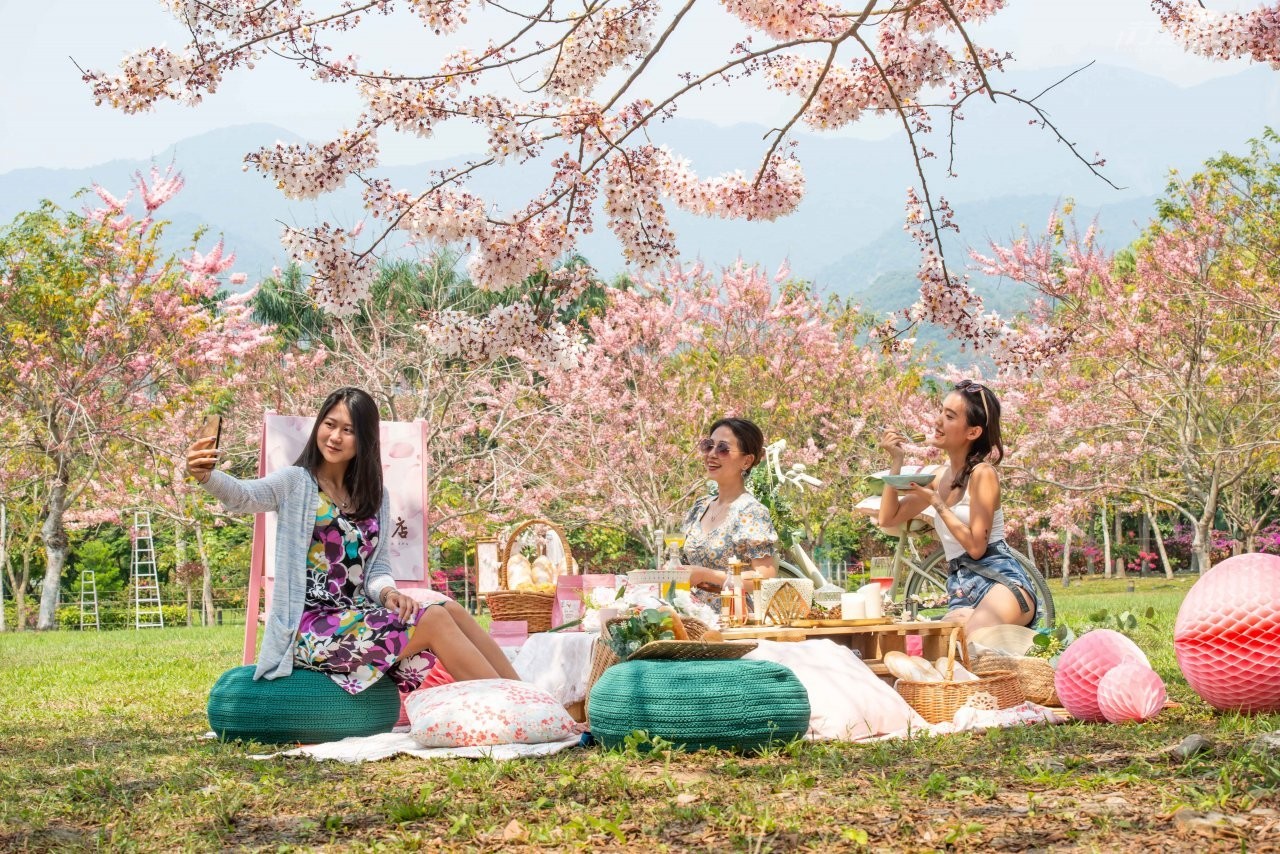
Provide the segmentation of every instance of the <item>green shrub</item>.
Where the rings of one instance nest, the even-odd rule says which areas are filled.
[[[131,608],[99,608],[99,626],[102,630],[133,628],[135,624],[135,611]],[[57,624],[60,629],[71,630],[78,630],[80,626],[80,612],[79,605],[59,607],[57,614]],[[182,605],[166,605],[161,608],[165,626],[186,626],[186,608]]]

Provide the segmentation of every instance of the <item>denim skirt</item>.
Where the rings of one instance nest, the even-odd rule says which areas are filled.
[[[1043,612],[1043,606],[1038,597],[1038,592],[1029,575],[1003,539],[988,545],[986,553],[976,561],[966,553],[949,561],[949,574],[947,579],[948,609],[975,607],[996,584],[1003,584],[1011,589],[1024,615],[1029,611],[1034,615],[1028,624],[1034,627]]]

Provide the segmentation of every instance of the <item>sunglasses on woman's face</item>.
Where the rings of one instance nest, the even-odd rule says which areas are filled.
[[[705,455],[714,452],[721,457],[725,457],[732,453],[733,450],[727,442],[723,440],[717,441],[708,437],[698,441],[695,447],[699,453]]]

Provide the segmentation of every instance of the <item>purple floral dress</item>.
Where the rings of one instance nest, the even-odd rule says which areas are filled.
[[[312,545],[308,553],[306,597],[293,660],[300,666],[329,674],[340,687],[352,694],[359,693],[385,675],[390,677],[403,695],[417,689],[437,663],[435,655],[424,651],[402,661],[400,656],[428,605],[418,608],[409,624],[398,619],[396,611],[370,604],[363,590],[364,561],[371,555],[378,542],[379,531],[377,518],[349,520],[322,491],[318,497]]]

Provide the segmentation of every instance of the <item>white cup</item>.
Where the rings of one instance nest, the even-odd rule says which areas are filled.
[[[867,618],[883,618],[883,596],[879,584],[866,584],[853,594],[862,597],[864,604],[864,613]]]

